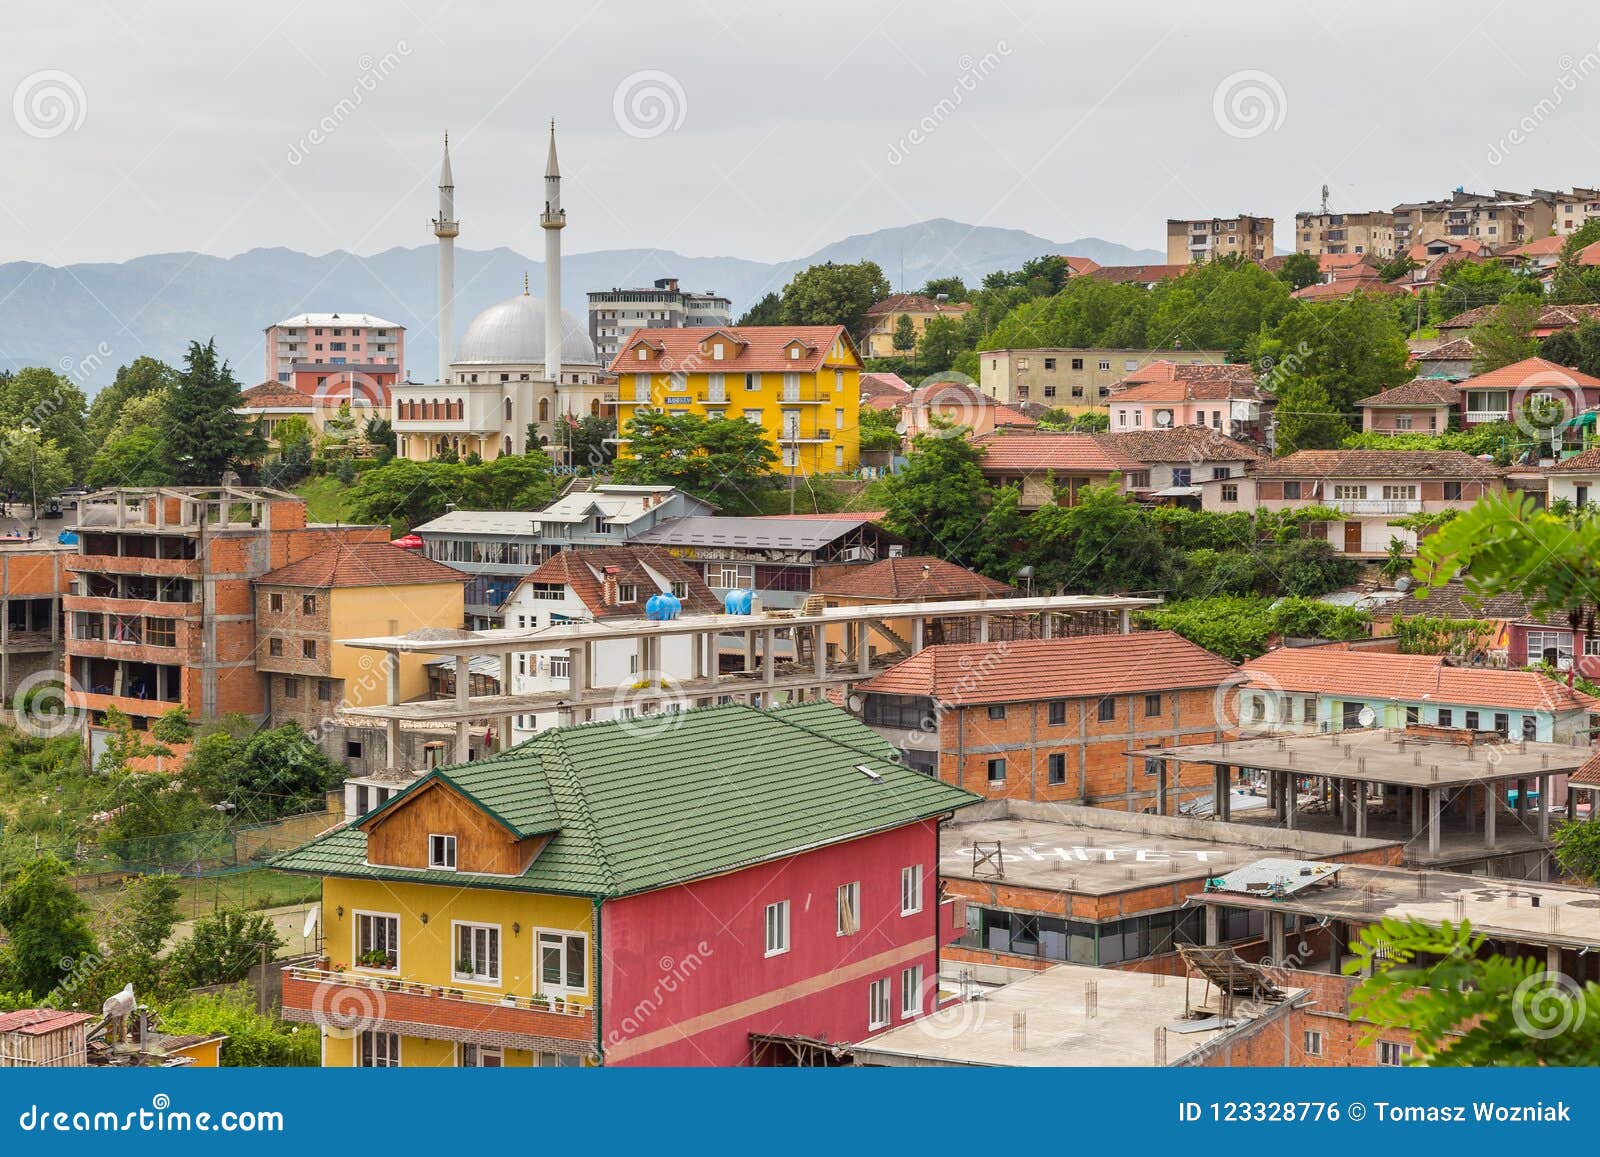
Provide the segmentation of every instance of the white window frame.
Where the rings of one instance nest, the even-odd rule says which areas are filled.
[[[1385,484],[1382,488],[1382,496],[1386,501],[1407,500],[1415,500],[1417,496],[1417,486],[1413,484]]]
[[[764,913],[765,947],[764,957],[769,958],[788,953],[791,945],[790,928],[790,902],[786,899],[767,904]]]
[[[353,968],[387,974],[397,974],[400,970],[400,917],[398,913],[392,913],[358,909],[352,911],[352,946],[351,959]],[[363,919],[392,921],[394,936],[393,953],[395,961],[394,966],[385,968],[372,965],[361,964],[362,946],[361,931]]]
[[[1376,1065],[1383,1067],[1403,1067],[1406,1059],[1412,1055],[1412,1047],[1405,1043],[1379,1040],[1377,1048],[1377,1056]]]
[[[1318,1030],[1303,1030],[1303,1051],[1305,1055],[1319,1057],[1323,1055],[1324,1046],[1323,1033]]]
[[[428,839],[428,861],[430,870],[457,871],[458,853],[457,840],[455,834],[430,833]],[[448,854],[444,855],[435,854],[441,851]],[[435,841],[444,841],[436,846]]]
[[[503,950],[501,925],[468,921],[451,921],[451,971],[453,980],[458,982],[499,988],[501,982]],[[476,933],[484,933],[486,942],[493,941],[492,972],[460,972],[456,967],[461,958],[461,934],[464,929],[473,934],[473,955],[475,959],[478,946]]]
[[[875,979],[869,983],[869,1012],[868,1029],[873,1030],[887,1027],[891,1021],[892,1009],[889,977]]]
[[[535,957],[534,961],[535,991],[545,996],[583,996],[589,994],[590,968],[588,934],[571,929],[549,928],[534,929],[533,941]],[[546,937],[558,938],[560,943],[561,963],[559,971],[562,978],[560,984],[552,984],[544,978],[544,950]],[[565,982],[570,971],[571,939],[580,940],[584,983],[580,988]]]
[[[466,1043],[461,1043],[458,1050],[457,1067],[474,1068],[504,1068],[504,1051],[503,1047]],[[492,1065],[484,1062],[490,1058],[494,1059]]]
[[[902,1019],[911,1019],[920,1015],[922,1011],[921,1001],[923,968],[921,964],[917,964],[901,970],[901,990],[900,1013]]]
[[[1359,483],[1335,483],[1332,487],[1332,496],[1334,500],[1365,500],[1367,496],[1367,485]]]
[[[399,1033],[368,1028],[358,1033],[355,1039],[355,1067],[403,1067],[402,1060],[403,1039]],[[364,1064],[365,1051],[364,1046],[370,1038],[374,1044],[373,1052],[374,1064]],[[384,1039],[386,1048],[379,1050],[376,1046],[379,1039]],[[379,1062],[378,1055],[380,1050],[383,1054],[383,1059]]]
[[[836,894],[836,935],[842,937],[854,935],[861,931],[860,884],[858,880],[839,885]]]
[[[923,864],[904,866],[901,871],[900,896],[900,915],[905,916],[915,915],[923,910]]]
[[[1569,631],[1547,630],[1528,631],[1526,642],[1527,661],[1530,663],[1543,661],[1543,653],[1547,648],[1555,650],[1558,664],[1564,659],[1570,663],[1573,656],[1574,635]],[[1589,653],[1586,640],[1585,654]]]

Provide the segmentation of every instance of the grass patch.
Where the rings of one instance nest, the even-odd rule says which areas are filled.
[[[332,474],[309,478],[293,489],[293,493],[307,501],[307,521],[328,523],[352,521],[347,509],[347,501],[352,488],[343,484]]]
[[[179,905],[181,919],[194,919],[225,907],[241,908],[247,910],[276,907],[316,901],[321,893],[318,879],[286,874],[269,869],[252,869],[247,871],[203,877],[178,877],[177,881],[182,889]],[[120,888],[113,886],[86,892],[82,895],[96,913],[103,915],[117,902]]]

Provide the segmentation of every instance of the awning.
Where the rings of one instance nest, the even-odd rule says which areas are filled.
[[[1200,497],[1203,492],[1200,487],[1190,486],[1173,486],[1154,492],[1153,497]]]

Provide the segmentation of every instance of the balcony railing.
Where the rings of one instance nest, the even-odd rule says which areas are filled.
[[[1509,410],[1483,410],[1475,411],[1469,410],[1466,414],[1466,420],[1470,423],[1482,423],[1501,422],[1509,420]]]
[[[1357,515],[1379,515],[1419,513],[1422,509],[1421,499],[1369,499],[1334,499],[1327,502],[1328,506],[1343,513]]]

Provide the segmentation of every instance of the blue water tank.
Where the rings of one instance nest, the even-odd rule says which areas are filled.
[[[76,545],[79,541],[79,537],[76,532],[68,531],[62,531],[58,533],[58,543],[66,545]]]
[[[724,599],[724,608],[726,613],[732,615],[751,615],[754,594],[753,590],[736,589],[728,592]]]
[[[647,620],[663,621],[675,619],[681,613],[682,607],[681,601],[671,593],[663,592],[651,596],[647,601],[645,607]]]

